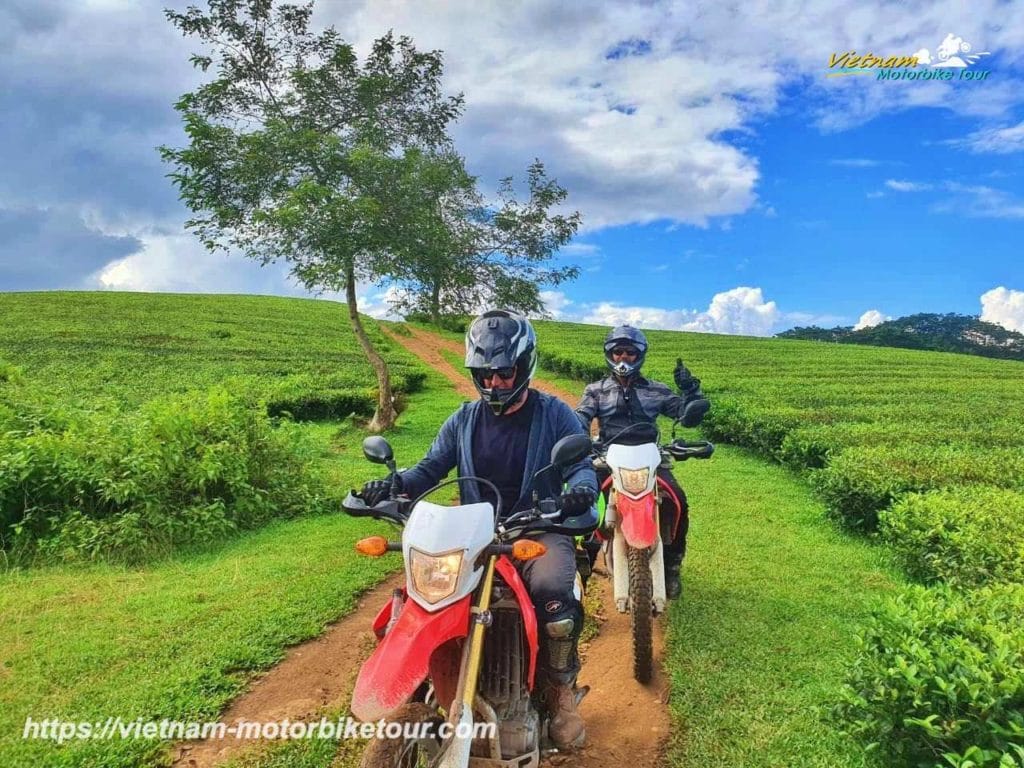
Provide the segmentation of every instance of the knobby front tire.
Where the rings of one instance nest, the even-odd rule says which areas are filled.
[[[391,739],[387,738],[373,739],[369,741],[361,757],[359,768],[424,768],[435,764],[442,747],[439,739],[415,740],[406,740],[403,736]],[[411,702],[401,706],[387,721],[393,723],[416,723],[429,722],[433,724],[434,734],[443,720],[437,709],[421,702]]]
[[[634,677],[640,683],[650,682],[653,672],[653,588],[649,549],[628,547],[629,596],[631,608],[631,625],[632,633]]]

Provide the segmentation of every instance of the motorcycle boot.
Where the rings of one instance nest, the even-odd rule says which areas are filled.
[[[680,598],[682,593],[681,578],[681,569],[682,563],[681,558],[678,560],[674,560],[665,562],[665,579],[666,595],[668,599],[673,600]]]
[[[576,621],[570,618],[551,622],[545,625],[547,645],[549,686],[546,692],[546,704],[550,715],[549,736],[559,749],[568,749],[582,746],[586,735],[583,717],[576,711],[580,697],[575,688],[576,671],[578,670]]]

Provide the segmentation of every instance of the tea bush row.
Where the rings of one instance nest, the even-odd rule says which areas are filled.
[[[918,494],[908,494],[880,515],[880,535],[893,549],[908,574],[924,583],[942,582],[963,587],[974,587],[1003,582],[1024,583],[1024,492],[983,486],[964,486]]]
[[[946,586],[932,588],[914,587],[877,613],[859,639],[860,651],[832,715],[840,728],[883,751],[886,764],[930,768],[944,764],[964,768],[1011,768],[1024,766],[1024,633],[1019,622],[1024,613],[1024,584],[1005,584],[961,592]]]
[[[92,409],[77,407],[10,386],[0,389],[0,535],[5,550],[17,562],[113,559],[131,563],[164,553],[178,546],[211,542],[236,531],[261,525],[273,517],[288,517],[322,509],[327,493],[313,469],[314,448],[294,424],[271,421],[253,402],[218,388],[203,395],[158,398],[135,411],[122,411],[110,406]]]

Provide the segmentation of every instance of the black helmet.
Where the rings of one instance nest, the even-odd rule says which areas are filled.
[[[638,374],[643,364],[648,346],[646,338],[642,331],[629,325],[622,325],[614,327],[607,335],[604,342],[604,352],[607,365],[617,376],[628,377]],[[612,350],[621,346],[634,347],[637,351],[637,359],[632,363],[624,361],[615,362],[612,357]]]
[[[516,402],[531,380],[537,365],[536,334],[528,320],[520,314],[504,310],[493,310],[485,313],[474,320],[467,332],[465,366],[470,369],[474,383],[483,401],[489,405],[496,414],[502,414],[509,405]],[[484,384],[484,375],[491,371],[514,368],[516,372],[513,387],[509,389],[487,388]]]

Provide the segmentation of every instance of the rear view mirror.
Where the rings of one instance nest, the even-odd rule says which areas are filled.
[[[576,463],[589,455],[592,445],[590,437],[582,433],[567,436],[562,438],[553,446],[551,454],[551,462],[554,466],[562,468]]]
[[[363,453],[367,459],[371,462],[379,464],[388,464],[393,461],[393,452],[391,447],[387,440],[380,436],[376,435],[365,438],[362,444]]]
[[[698,425],[702,422],[703,418],[710,408],[710,404],[708,400],[701,398],[692,401],[687,404],[679,420],[683,427],[694,427]]]

